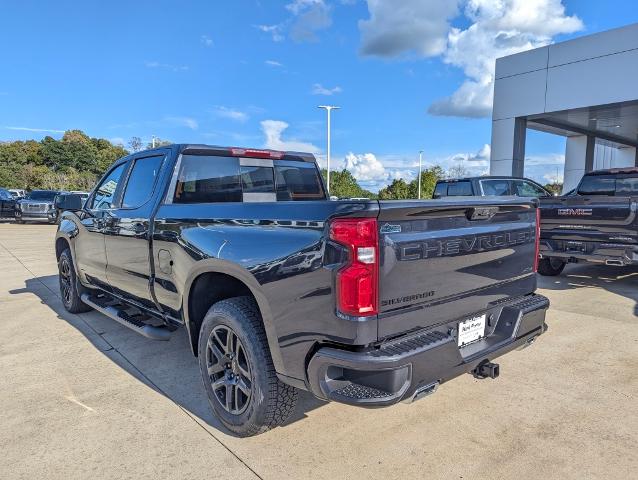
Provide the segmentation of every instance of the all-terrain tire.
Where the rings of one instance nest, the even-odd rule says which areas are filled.
[[[563,270],[567,262],[556,258],[547,257],[539,260],[538,267],[538,274],[545,276],[556,276],[560,274]]]
[[[62,302],[66,310],[72,313],[81,313],[89,311],[93,309],[81,300],[80,296],[86,289],[79,284],[74,266],[72,256],[68,247],[61,254],[58,260],[59,277],[60,291]]]
[[[204,386],[211,406],[215,414],[227,429],[241,437],[247,437],[263,433],[285,422],[294,410],[298,396],[297,389],[282,382],[277,377],[269,349],[262,319],[254,299],[247,297],[235,297],[215,303],[208,311],[201,326],[198,345],[198,358]],[[243,388],[232,393],[233,386],[243,382]],[[226,348],[231,336],[230,344],[237,348]]]

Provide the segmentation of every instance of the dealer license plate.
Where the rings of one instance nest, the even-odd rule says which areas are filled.
[[[485,314],[465,320],[459,323],[458,332],[458,346],[463,346],[483,338],[485,334],[486,314]]]

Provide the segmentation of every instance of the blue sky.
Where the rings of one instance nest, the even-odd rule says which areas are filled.
[[[638,11],[633,0],[402,0],[400,9],[395,0],[274,0],[111,2],[28,1],[3,3],[0,36],[2,71],[0,78],[0,140],[57,137],[65,130],[75,128],[125,144],[133,135],[149,140],[152,134],[172,141],[311,150],[324,157],[325,114],[315,107],[328,102],[343,107],[333,115],[333,167],[347,165],[366,187],[376,190],[395,177],[413,178],[419,149],[424,149],[426,162],[450,167],[461,164],[473,173],[485,171],[489,152],[491,91],[490,66],[495,56],[637,22]],[[542,181],[563,161],[564,139],[532,132],[528,133],[529,176]],[[498,39],[508,31],[508,45]]]

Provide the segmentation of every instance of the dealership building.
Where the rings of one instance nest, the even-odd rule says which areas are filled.
[[[584,173],[595,169],[634,166],[638,165],[638,23],[628,26],[587,36],[497,59],[496,63],[490,169],[492,175],[524,176],[526,132],[531,129],[566,137],[564,176],[564,193],[576,186]]]

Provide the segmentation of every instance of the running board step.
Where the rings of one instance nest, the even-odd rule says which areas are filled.
[[[87,293],[81,295],[81,300],[85,303],[93,308],[97,311],[109,317],[124,326],[147,338],[155,340],[166,341],[170,340],[171,336],[170,330],[165,327],[159,327],[146,324],[129,315],[123,310],[113,305],[103,304],[95,300]]]

